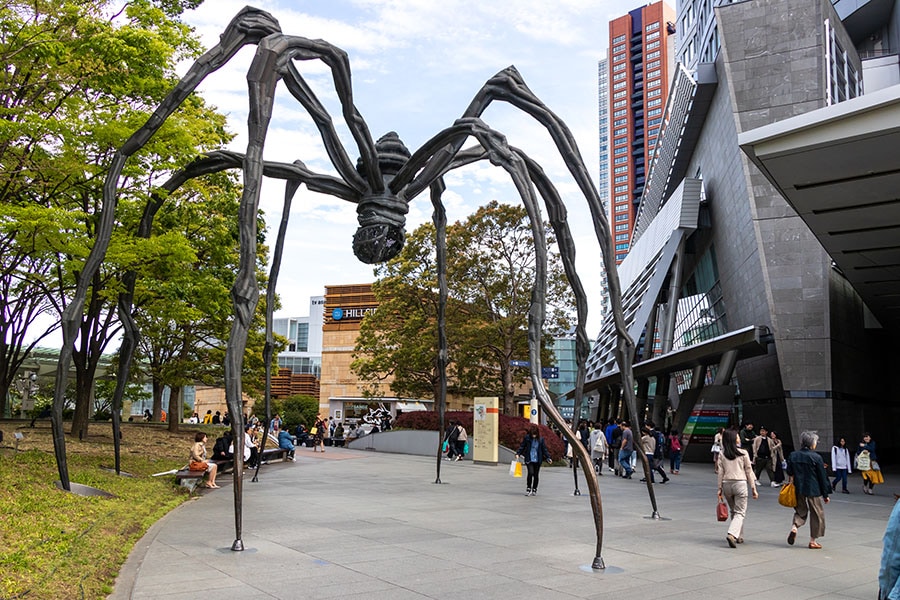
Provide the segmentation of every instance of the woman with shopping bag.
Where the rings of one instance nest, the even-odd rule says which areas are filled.
[[[743,543],[743,527],[747,509],[748,497],[751,493],[754,499],[758,498],[755,477],[747,451],[740,447],[740,440],[737,433],[733,428],[722,431],[722,442],[717,465],[717,497],[720,503],[726,501],[731,512],[731,520],[726,536],[726,540],[730,548],[736,548],[736,544]]]
[[[543,461],[552,462],[551,456],[544,440],[540,433],[537,425],[532,423],[517,452],[517,458],[522,457],[527,469],[526,488],[525,496],[535,496],[538,488],[540,467]]]

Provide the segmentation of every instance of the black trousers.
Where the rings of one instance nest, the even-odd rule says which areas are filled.
[[[542,463],[538,462],[537,463],[529,462],[526,463],[527,471],[526,485],[527,489],[535,490],[538,488],[539,480],[539,473]]]

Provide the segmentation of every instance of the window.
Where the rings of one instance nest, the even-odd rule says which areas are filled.
[[[613,89],[616,90],[620,90],[626,87],[627,85],[627,81],[623,81],[616,83],[613,85]]]
[[[620,100],[622,101],[617,101],[613,103],[613,108],[615,109],[627,106],[627,100]]]
[[[613,48],[613,53],[617,53],[622,52],[626,49],[626,45],[624,44],[618,44],[620,45],[615,45]]]
[[[619,81],[626,78],[627,73],[623,72],[620,72],[613,75],[613,81]]]
[[[661,104],[661,98],[658,98],[650,100],[647,103],[647,107],[651,107],[658,106]]]
[[[618,203],[623,203],[628,201],[628,196],[626,195],[620,195],[615,197],[615,201],[618,206]]]
[[[655,49],[659,47],[660,46],[660,42],[659,41],[655,41],[648,44],[647,43],[646,49],[647,51]]]
[[[658,134],[659,130],[657,129],[653,129],[649,131],[648,136],[648,137],[653,138],[655,138]]]
[[[618,36],[613,39],[613,44],[617,44],[626,40],[626,35],[622,35]]]
[[[647,54],[645,60],[651,60],[659,57],[660,56],[660,52],[661,51],[657,50]]]
[[[615,221],[618,222],[627,221],[628,219],[628,215],[626,214],[617,214],[615,217]]]
[[[647,34],[645,39],[649,42],[649,41],[658,39],[660,35],[658,31],[655,32]]]
[[[621,157],[616,157],[614,160],[614,164],[626,164],[628,160],[628,156],[619,156]]]
[[[647,74],[647,78],[650,79],[656,78],[660,77],[661,73],[662,72],[658,69],[650,71]]]
[[[614,63],[621,62],[619,61],[623,61],[627,58],[626,57],[625,53],[619,53],[621,54],[614,55],[613,59]]]
[[[623,126],[627,124],[627,118],[619,118],[621,119],[616,119],[614,122],[614,127],[618,127]]]
[[[660,96],[661,92],[661,88],[658,88],[653,90],[649,90],[646,95],[648,98],[652,98],[658,96]]]
[[[630,244],[626,243],[620,243],[615,246],[616,251],[623,251],[628,250]]]
[[[626,224],[619,224],[615,225],[615,230],[616,232],[623,231],[627,231],[628,227],[628,226],[627,222]]]
[[[650,127],[661,124],[661,117],[656,117],[658,118],[650,119],[647,124]]]
[[[663,109],[659,108],[654,108],[656,109],[652,109],[647,112],[647,118],[656,116],[661,115]],[[648,123],[648,125],[652,125],[652,123]]]
[[[614,132],[614,137],[623,136],[627,135],[627,131],[626,127],[621,129],[616,129]]]
[[[613,113],[613,117],[618,117],[627,115],[627,109],[619,109],[621,110],[617,110]]]
[[[628,176],[626,175],[622,175],[614,178],[614,183],[623,183],[628,181]],[[617,190],[618,192],[618,187]]]
[[[623,98],[627,96],[627,90],[622,90],[624,91],[618,91],[613,94],[613,98],[614,100]]]
[[[650,81],[646,84],[648,88],[661,86],[660,85],[660,81],[659,79],[655,79],[655,80]]]
[[[618,174],[623,173],[627,173],[628,171],[628,166],[626,165],[627,166],[622,166],[614,168],[614,173]]]
[[[615,148],[614,153],[615,155],[623,154],[627,153],[628,149],[627,146],[623,146]]]
[[[615,241],[618,242],[628,241],[628,237],[629,237],[627,233],[623,234],[617,234],[615,237]]]
[[[649,69],[654,69],[659,67],[660,65],[660,61],[656,60],[649,63],[647,63],[646,68]]]
[[[623,71],[626,67],[627,63],[621,62],[623,63],[616,64],[613,68],[613,72]]]
[[[614,192],[618,193],[621,192],[626,192],[628,188],[627,184],[626,186],[617,186],[614,188]]]
[[[658,30],[660,26],[660,22],[654,22],[647,25],[646,24],[645,31],[648,31],[646,32]]]

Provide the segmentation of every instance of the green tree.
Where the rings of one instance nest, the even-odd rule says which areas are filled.
[[[524,208],[491,202],[463,221],[447,227],[447,275],[450,294],[446,319],[449,350],[448,385],[452,392],[468,395],[495,394],[503,398],[504,413],[513,414],[515,410],[515,385],[527,380],[527,371],[510,367],[510,361],[528,356],[527,322],[534,279],[535,259],[530,221]],[[398,256],[377,268],[374,289],[380,308],[362,322],[352,369],[363,380],[376,382],[392,377],[391,390],[399,396],[416,397],[436,394],[438,379],[436,364],[437,291],[433,225],[425,224],[412,233]],[[549,334],[565,331],[570,326],[569,311],[573,304],[558,254],[550,251],[548,278],[548,333],[542,341],[542,361],[550,362]],[[553,236],[548,234],[549,244],[554,245]]]
[[[17,291],[18,298],[37,298],[43,290],[43,307],[52,306],[57,315],[67,306],[77,271],[89,249],[102,196],[101,189],[111,155],[139,127],[178,79],[174,67],[179,60],[198,55],[200,48],[189,27],[178,20],[182,10],[200,3],[196,0],[135,0],[124,4],[107,0],[12,0],[0,6],[0,54],[8,66],[0,76],[0,223],[4,224],[0,235],[12,241],[0,277],[28,284]],[[86,431],[94,379],[99,358],[119,329],[115,306],[124,271],[152,272],[152,242],[134,239],[131,234],[152,189],[173,171],[204,151],[226,143],[225,120],[194,95],[126,167],[120,198],[119,223],[105,265],[92,281],[74,353],[76,407],[72,430],[80,434]],[[5,331],[4,344],[22,346],[21,337]],[[23,256],[40,263],[35,275],[24,277],[30,263]],[[53,224],[41,230],[42,240],[34,237],[40,224]],[[4,356],[22,356],[22,348],[16,354],[4,347]],[[27,319],[20,319],[17,331],[28,327]],[[17,221],[22,213],[30,219]],[[0,381],[5,377],[0,363]]]
[[[272,401],[272,414],[280,414],[286,430],[293,432],[297,425],[303,424],[308,429],[315,423],[315,419],[319,412],[319,399],[314,397],[305,395],[299,395]]]

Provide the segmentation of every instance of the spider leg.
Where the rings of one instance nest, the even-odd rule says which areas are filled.
[[[436,232],[436,258],[438,279],[439,297],[437,318],[438,322],[438,352],[436,364],[439,374],[439,386],[437,402],[438,406],[439,424],[436,463],[436,483],[441,483],[440,474],[442,459],[442,442],[445,429],[444,414],[446,406],[447,380],[447,365],[449,361],[446,331],[446,307],[448,295],[448,287],[446,273],[446,231],[447,221],[446,212],[441,200],[442,193],[446,188],[442,178],[438,177],[431,185],[431,199],[434,209],[433,216]]]
[[[218,44],[198,59],[185,76],[159,106],[143,127],[132,135],[114,156],[103,189],[103,206],[97,226],[94,245],[81,272],[71,301],[62,314],[61,325],[63,340],[58,361],[51,418],[55,455],[62,488],[71,491],[66,458],[62,413],[69,366],[88,287],[104,259],[111,237],[117,201],[116,196],[120,174],[127,158],[143,147],[164,122],[210,72],[217,70],[245,45],[258,43],[264,36],[280,31],[277,21],[266,12],[248,7],[238,13],[225,30]]]
[[[267,286],[265,321],[265,341],[263,351],[263,356],[265,368],[265,393],[264,391],[266,423],[260,449],[260,458],[264,452],[271,422],[271,394],[272,360],[274,352],[273,317],[275,302],[275,293],[281,262],[292,200],[301,183],[298,179],[286,181],[282,213],[270,268],[270,274]],[[258,481],[258,475],[262,460],[258,460],[252,482]]]
[[[349,184],[360,192],[367,186],[378,193],[384,189],[374,142],[367,125],[354,104],[348,55],[343,50],[322,40],[311,40],[302,36],[271,36],[260,43],[254,65],[258,62],[261,68],[274,70],[283,79],[290,92],[307,110],[319,129],[331,161]],[[334,130],[330,117],[293,64],[293,60],[310,60],[319,59],[331,69],[336,91],[342,107],[342,113],[360,152],[360,159],[365,167],[365,181],[361,178],[347,156]]]

